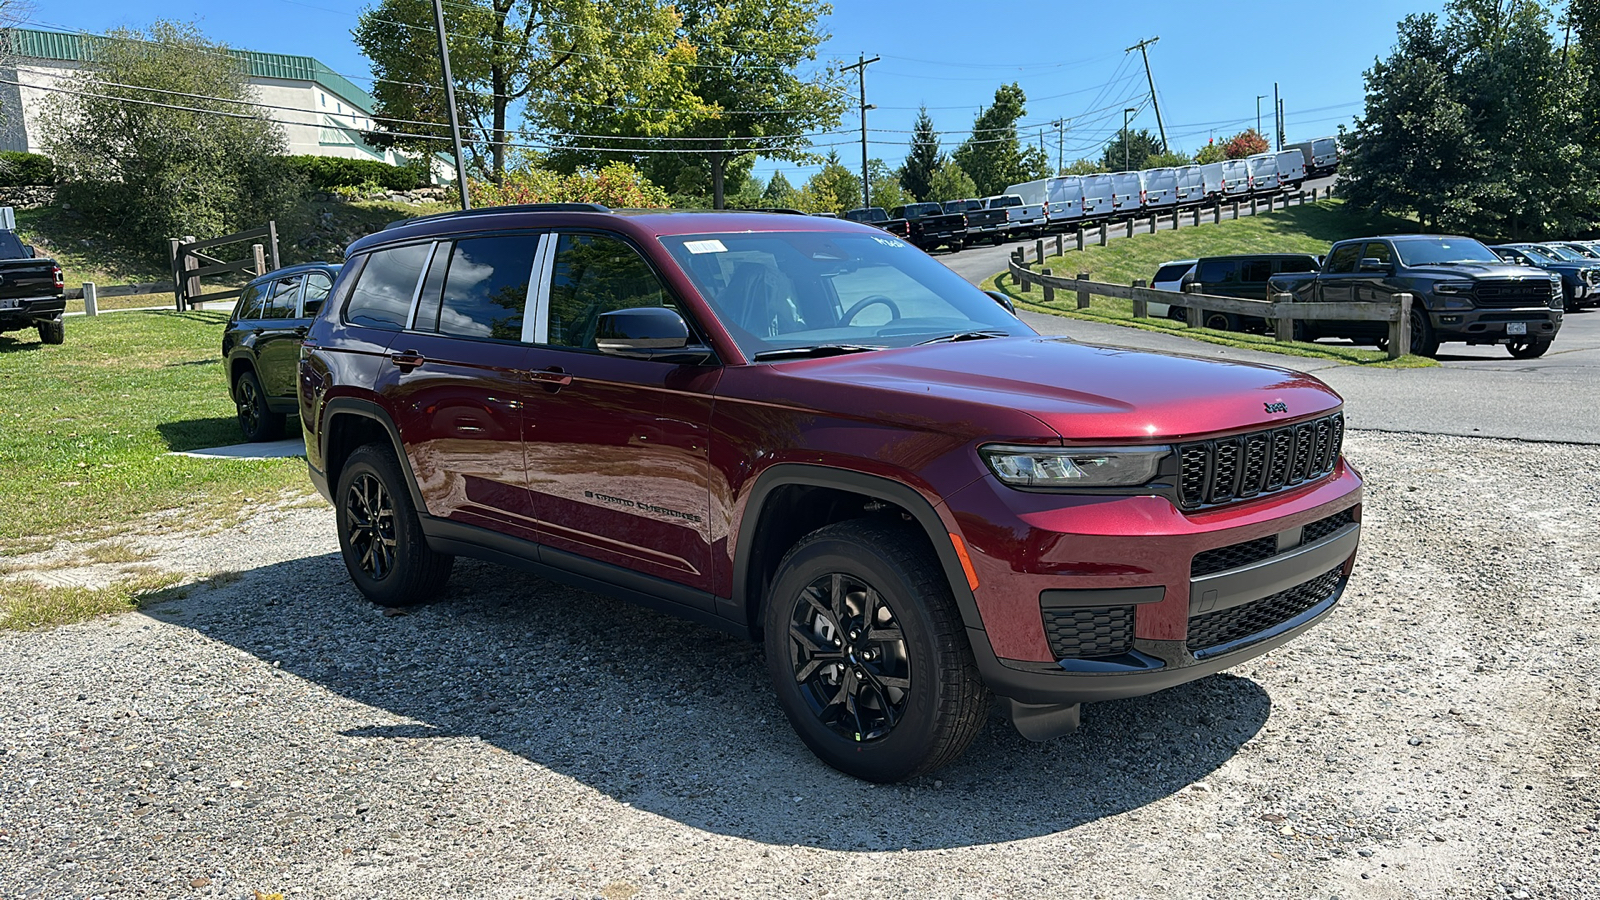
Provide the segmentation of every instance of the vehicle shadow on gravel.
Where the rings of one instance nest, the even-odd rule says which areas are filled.
[[[1086,707],[1080,732],[1049,743],[1029,744],[996,717],[957,764],[904,785],[878,786],[847,777],[818,762],[795,736],[773,698],[760,648],[710,629],[504,568],[461,559],[443,600],[398,614],[371,606],[352,586],[336,554],[262,566],[236,581],[148,611],[153,616],[221,641],[295,676],[373,709],[355,709],[347,727],[305,738],[359,752],[363,742],[427,742],[465,737],[483,740],[639,809],[709,832],[768,843],[850,850],[963,847],[1051,834],[1134,809],[1180,791],[1218,768],[1264,725],[1271,708],[1270,696],[1249,679],[1222,674],[1152,696]],[[287,795],[296,791],[291,779],[278,788]]]

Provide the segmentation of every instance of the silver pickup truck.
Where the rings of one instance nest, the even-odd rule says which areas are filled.
[[[1004,209],[1007,215],[1006,238],[1017,239],[1042,234],[1048,225],[1048,216],[1045,204],[1025,204],[1021,196],[1014,194],[1003,194],[984,198],[986,209]]]

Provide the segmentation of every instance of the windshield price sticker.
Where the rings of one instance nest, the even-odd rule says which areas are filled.
[[[705,240],[687,241],[683,245],[690,254],[725,253],[727,248],[720,240],[712,239]]]
[[[893,248],[902,248],[906,246],[903,242],[894,239],[874,236],[873,240],[882,245]]]

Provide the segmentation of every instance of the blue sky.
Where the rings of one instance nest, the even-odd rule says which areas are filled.
[[[1301,15],[1315,7],[1291,3],[1188,2],[1062,3],[836,0],[820,63],[854,62],[859,52],[883,57],[867,69],[871,155],[896,166],[903,158],[918,105],[927,104],[946,150],[953,150],[998,85],[1016,80],[1029,97],[1023,135],[1036,144],[1043,124],[1046,150],[1057,156],[1056,130],[1045,123],[1061,118],[1074,120],[1064,140],[1064,158],[1094,157],[1121,126],[1124,107],[1142,107],[1132,125],[1157,130],[1140,55],[1123,51],[1143,38],[1161,37],[1148,51],[1169,141],[1175,148],[1193,152],[1214,133],[1221,138],[1253,125],[1259,93],[1264,128],[1270,131],[1274,81],[1284,98],[1289,142],[1332,133],[1362,110],[1362,72],[1393,47],[1398,19],[1410,12],[1438,12],[1444,1],[1345,0],[1334,15]],[[247,3],[196,2],[192,0],[76,0],[35,5],[34,22],[92,32],[119,26],[144,27],[157,16],[195,22],[209,37],[246,50],[312,55],[365,87],[370,69],[348,35],[365,0],[253,0]],[[859,132],[819,139],[821,145],[835,143],[846,164],[859,165]],[[812,170],[789,163],[762,161],[758,176],[781,170],[798,186]],[[859,117],[852,108],[838,130],[859,129]]]

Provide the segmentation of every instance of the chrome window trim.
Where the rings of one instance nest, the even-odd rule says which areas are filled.
[[[403,331],[415,331],[415,318],[418,310],[420,290],[426,280],[441,242],[437,240],[431,242],[427,256],[421,269],[414,287]]]

